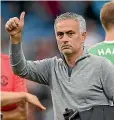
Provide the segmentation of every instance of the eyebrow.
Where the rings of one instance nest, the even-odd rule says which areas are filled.
[[[65,33],[73,32],[74,34],[74,31],[70,30]]]
[[[66,33],[73,32],[75,31],[70,30],[68,31],[65,32]],[[59,33],[64,33],[64,32],[58,31],[56,32]]]
[[[65,32],[57,31],[57,33],[63,33]]]

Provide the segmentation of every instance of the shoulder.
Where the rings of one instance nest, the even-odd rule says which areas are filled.
[[[90,54],[90,62],[96,66],[100,66],[99,67],[101,66],[106,68],[112,66],[114,69],[114,67],[113,63],[106,58],[102,56],[99,56]]]
[[[109,61],[104,57],[91,54],[90,55],[90,62],[91,62],[97,65],[101,65],[103,61]]]

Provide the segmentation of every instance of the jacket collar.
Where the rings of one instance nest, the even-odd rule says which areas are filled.
[[[83,46],[83,54],[82,55],[78,57],[79,58],[75,60],[75,64],[80,61],[90,56],[90,53],[89,55],[88,50],[86,46]],[[68,67],[68,64],[67,64],[64,56],[61,52],[61,57],[65,63],[65,65],[66,63]]]

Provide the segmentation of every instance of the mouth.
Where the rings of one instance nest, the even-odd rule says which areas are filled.
[[[67,45],[65,45],[60,48],[64,49],[68,49],[72,47],[68,45]]]

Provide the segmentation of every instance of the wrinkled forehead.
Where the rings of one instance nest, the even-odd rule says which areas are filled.
[[[56,33],[58,31],[65,32],[70,30],[74,30],[72,31],[79,29],[79,22],[75,20],[71,19],[67,19],[65,20],[61,20],[56,23],[55,28]]]

